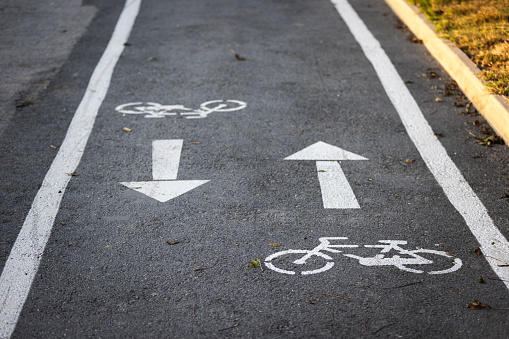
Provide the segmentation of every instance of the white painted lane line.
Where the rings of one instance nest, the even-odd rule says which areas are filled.
[[[316,161],[318,175],[322,196],[323,205],[325,209],[358,209],[360,206],[350,185],[340,165],[337,161],[348,160],[369,160],[361,156],[347,151],[338,147],[320,141],[284,159],[287,160],[301,160]]]
[[[124,43],[127,41],[140,8],[141,0],[127,0],[108,45],[92,75],[82,101],[76,111],[64,140],[33,202],[30,210],[8,258],[0,278],[0,338],[9,338],[12,334],[38,268],[66,187],[71,177],[67,174],[75,171],[79,163],[91,132],[99,109],[105,97],[109,87],[113,70],[124,48]]]
[[[350,185],[339,163],[335,161],[317,161],[316,164],[318,173],[318,177],[322,194],[323,205],[325,209],[359,209],[360,206]]]
[[[154,140],[152,144],[153,148],[152,154],[153,168],[153,180],[173,180],[177,179],[178,170],[180,161],[181,152],[183,145],[183,140]]]
[[[494,272],[503,280],[509,289],[509,270],[505,267],[498,266],[503,263],[497,259],[509,262],[509,242],[494,224],[485,207],[464,178],[459,170],[436,137],[417,104],[392,63],[377,40],[371,33],[355,11],[346,0],[331,0],[340,15],[361,47],[364,53],[373,66],[387,94],[397,111],[411,139],[428,167],[452,204],[460,214],[481,246],[482,251]]]

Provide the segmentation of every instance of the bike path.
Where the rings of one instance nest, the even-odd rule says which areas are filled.
[[[496,307],[507,303],[507,290],[502,283],[488,280],[489,288],[476,282],[479,275],[495,277],[484,258],[471,254],[478,244],[421,159],[372,68],[348,30],[328,1],[280,3],[268,1],[250,4],[176,1],[172,4],[144,1],[131,36],[120,60],[80,164],[67,189],[47,249],[14,335],[63,336],[167,336],[208,337],[216,335],[251,337],[284,335],[298,337],[368,336],[382,328],[380,335],[416,336],[482,334],[502,337],[507,320],[504,311],[470,310],[464,305],[476,299]],[[451,253],[461,259],[464,267],[452,273],[433,275],[412,273],[392,267],[365,267],[352,258],[330,253],[336,264],[326,272],[306,276],[281,274],[264,267],[263,260],[271,254],[288,249],[313,249],[322,237],[348,237],[349,244],[358,244],[349,253],[369,257],[379,252],[362,246],[389,239],[408,241],[407,249],[423,248]],[[368,160],[342,161],[340,165],[361,208],[324,209],[318,176],[315,160],[283,160],[319,141],[342,148]],[[177,179],[209,181],[167,202],[161,203],[119,183],[154,180],[152,158],[153,140],[183,140]],[[244,109],[231,112],[214,112],[202,119],[169,116],[156,118],[117,113],[115,107],[130,102],[153,102],[196,109],[209,100],[237,100],[247,103]],[[250,258],[262,261],[262,268],[249,268]],[[451,260],[445,257],[437,266],[447,267]],[[246,59],[238,61],[230,49]],[[306,264],[318,268],[322,262]]]

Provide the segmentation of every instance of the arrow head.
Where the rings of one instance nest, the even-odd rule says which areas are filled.
[[[323,161],[329,161],[352,160],[368,160],[368,159],[356,154],[347,151],[335,146],[320,141],[284,159],[285,160],[300,160]]]
[[[208,182],[210,180],[173,180],[171,181],[158,181],[136,182],[121,182],[121,184],[136,191],[144,194],[151,198],[152,198],[161,202],[165,202],[177,197],[199,186]]]

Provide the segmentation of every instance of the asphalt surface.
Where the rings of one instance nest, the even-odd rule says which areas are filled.
[[[40,265],[13,334],[12,338],[85,337],[156,337],[189,338],[232,337],[252,338],[423,337],[506,337],[509,320],[509,301],[508,287],[492,271],[485,258],[473,252],[479,244],[421,158],[372,67],[330,1],[144,0],[132,31],[114,73],[80,163],[66,189]],[[0,163],[2,202],[0,207],[1,243],[0,262],[3,267],[31,205],[62,141],[122,10],[123,2],[88,0],[96,14],[66,60],[35,102],[18,108],[0,138]],[[404,29],[382,0],[350,2],[385,50],[448,153],[488,211],[497,228],[507,238],[509,234],[508,206],[509,180],[507,146],[484,147],[469,134],[481,135],[482,118],[465,112],[459,92],[447,97],[451,80],[418,42]],[[289,249],[312,250],[322,237],[347,237],[334,244],[360,245],[343,252],[371,258],[380,251],[366,246],[385,240],[407,241],[406,250],[422,248],[451,254],[455,257],[431,255],[432,264],[411,266],[425,273],[414,273],[391,266],[365,266],[353,258],[327,252],[336,264],[325,272],[305,275],[289,260],[274,259],[273,264],[298,274],[283,274],[269,268],[264,260],[272,254]],[[320,141],[369,159],[340,164],[361,208],[324,209],[315,160],[292,161],[283,159]],[[209,181],[167,202],[159,202],[121,184],[153,180],[152,156],[154,140],[183,140],[177,180],[205,180]],[[245,108],[229,112],[214,112],[199,120],[180,115],[155,118],[117,112],[117,106],[134,102],[179,105],[195,110],[211,100],[234,100],[246,103]],[[426,274],[452,267],[456,257],[462,260],[462,268],[446,274]],[[304,265],[310,271],[324,266],[317,256]],[[493,308],[471,309],[466,306],[475,299]],[[262,267],[248,267],[258,257]]]

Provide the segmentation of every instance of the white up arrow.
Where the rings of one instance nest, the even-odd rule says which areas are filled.
[[[153,153],[152,154],[152,162],[153,181],[139,182],[121,182],[122,185],[144,194],[161,202],[165,202],[183,194],[209,181],[210,180],[176,180],[179,166],[181,152],[183,144],[183,140],[154,140],[152,144]]]
[[[287,160],[301,160],[316,161],[319,182],[321,189],[324,208],[329,209],[349,209],[360,208],[359,204],[338,161],[345,160],[369,160],[361,156],[344,150],[340,148],[320,141],[284,159]]]

